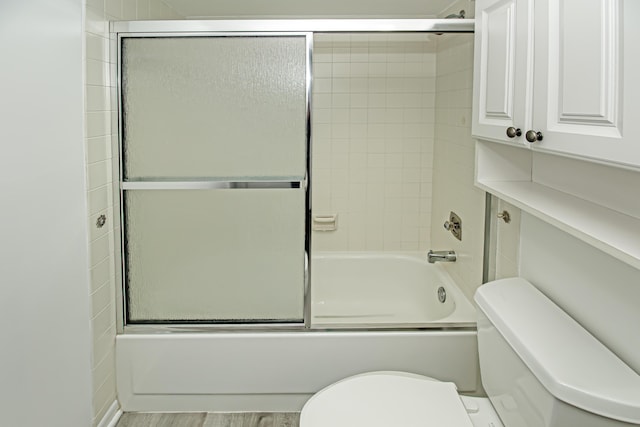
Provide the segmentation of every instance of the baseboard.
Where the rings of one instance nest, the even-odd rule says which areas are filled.
[[[102,419],[96,427],[115,427],[123,412],[122,411],[117,401],[114,401],[107,411]]]

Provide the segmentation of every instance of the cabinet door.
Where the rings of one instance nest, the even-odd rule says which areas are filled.
[[[524,136],[508,137],[506,132],[509,127],[520,129],[524,133],[530,124],[531,87],[532,81],[531,71],[532,49],[531,45],[532,35],[532,0],[477,0],[476,6],[475,48],[474,69],[474,108],[472,128],[473,135],[479,138],[523,144]]]
[[[640,27],[637,23],[637,17],[640,13],[640,3],[636,0],[559,0],[555,1],[537,1],[535,7],[536,38],[535,43],[535,83],[533,129],[542,133],[543,139],[532,144],[536,149],[556,152],[626,165],[640,165],[640,84],[637,76],[640,71]]]

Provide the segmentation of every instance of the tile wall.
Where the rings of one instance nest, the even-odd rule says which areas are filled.
[[[88,217],[90,229],[90,249],[93,350],[92,358],[94,391],[93,396],[94,426],[100,422],[116,399],[114,347],[116,328],[115,306],[116,300],[115,282],[114,237],[119,232],[118,225],[113,223],[113,182],[118,180],[112,169],[112,151],[117,144],[115,49],[110,47],[108,20],[158,19],[179,19],[180,17],[159,0],[86,0],[85,21],[85,64],[86,68],[85,87],[85,110],[86,162],[88,181]],[[95,224],[101,215],[106,216],[106,224],[100,229]]]
[[[436,108],[433,179],[432,238],[431,248],[435,250],[455,250],[458,257],[455,263],[442,264],[468,297],[472,297],[475,290],[482,282],[483,252],[484,241],[485,193],[474,186],[475,142],[471,136],[472,79],[473,67],[473,36],[469,34],[457,35],[441,35],[437,42],[437,55]],[[462,221],[462,241],[458,241],[452,234],[444,229],[443,224],[448,220],[450,211],[457,213]]]
[[[312,143],[312,211],[314,215],[338,214],[338,227],[336,231],[312,233],[313,249],[321,251],[404,251],[427,250],[430,240],[432,169],[435,104],[435,44],[430,41],[435,36],[419,35],[315,34],[313,61],[314,69]]]

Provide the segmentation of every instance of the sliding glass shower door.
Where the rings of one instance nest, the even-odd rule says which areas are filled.
[[[216,35],[192,37],[120,36],[121,152],[121,196],[123,220],[124,276],[127,323],[302,323],[304,315],[307,206],[308,98],[311,35],[307,34],[266,34]]]

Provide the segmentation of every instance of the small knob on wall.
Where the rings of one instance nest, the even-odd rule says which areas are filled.
[[[503,211],[497,214],[497,218],[501,219],[506,223],[510,223],[511,220],[509,212],[505,210],[503,210]]]
[[[543,138],[543,136],[541,132],[537,132],[533,130],[530,130],[526,132],[525,137],[528,142],[533,143],[537,141],[541,141]]]
[[[520,137],[522,134],[521,129],[519,128],[512,127],[508,127],[506,131],[506,135],[510,138]]]

